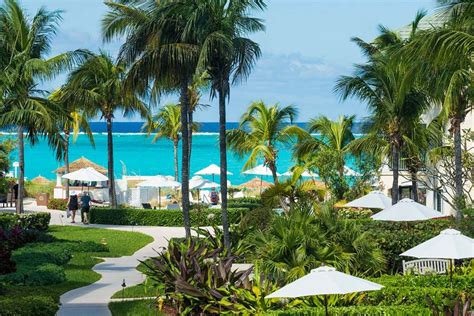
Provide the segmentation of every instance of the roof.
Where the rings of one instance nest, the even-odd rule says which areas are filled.
[[[31,180],[31,182],[42,184],[47,184],[52,183],[52,181],[40,175],[36,177]]]
[[[418,30],[427,30],[441,27],[447,22],[449,18],[452,13],[452,8],[450,9],[441,9],[430,15],[423,17],[420,21],[418,25]],[[412,30],[412,26],[413,25],[409,24],[395,31],[400,35],[401,38],[405,39],[409,38]]]
[[[84,157],[82,157],[74,161],[69,164],[69,172],[73,172],[84,168],[89,168],[89,167],[93,168],[97,171],[105,175],[107,173],[107,169],[102,166],[99,165]],[[65,174],[65,166],[63,166],[53,171],[53,173]]]
[[[271,183],[260,179],[260,178],[257,177],[253,179],[238,186],[238,188],[243,189],[248,189],[253,190],[263,188],[261,189],[265,189],[273,185]]]

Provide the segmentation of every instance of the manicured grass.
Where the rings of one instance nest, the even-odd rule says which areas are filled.
[[[10,297],[29,296],[49,296],[58,302],[60,295],[70,290],[88,285],[99,280],[101,276],[91,270],[93,266],[102,260],[96,257],[116,257],[132,255],[136,251],[153,241],[152,237],[139,233],[113,230],[79,227],[51,226],[48,231],[49,234],[57,239],[53,243],[70,242],[90,242],[103,245],[106,244],[108,251],[94,252],[73,252],[71,260],[64,266],[66,277],[66,281],[58,284],[43,286],[33,286],[11,285],[7,286],[6,296]]]
[[[148,316],[159,316],[164,315],[156,309],[154,300],[140,300],[136,301],[113,302],[109,303],[109,308],[113,316],[129,316],[133,315]]]

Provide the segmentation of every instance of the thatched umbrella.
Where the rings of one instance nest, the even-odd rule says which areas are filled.
[[[107,169],[102,166],[99,165],[84,157],[82,157],[74,161],[69,164],[69,171],[70,173],[82,169],[88,168],[92,168],[101,173],[105,175],[107,173]],[[66,170],[65,166],[63,166],[53,171],[53,173],[60,174],[65,174]]]
[[[253,179],[238,186],[239,189],[253,191],[259,190],[261,194],[262,189],[266,189],[272,186],[272,184],[268,182],[263,180],[260,178],[257,177]]]

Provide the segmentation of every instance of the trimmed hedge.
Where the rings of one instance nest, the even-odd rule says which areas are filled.
[[[328,312],[332,315],[340,316],[353,315],[362,316],[360,315],[391,316],[414,315],[426,316],[433,314],[430,309],[418,306],[352,306],[350,307],[329,307]],[[314,307],[312,308],[302,308],[300,309],[296,308],[289,310],[285,310],[265,313],[265,315],[272,316],[295,316],[299,315],[304,316],[315,316],[326,315],[323,307]]]
[[[56,210],[65,211],[67,207],[67,204],[68,200],[66,199],[54,199],[54,198],[48,200],[47,208],[51,210]]]
[[[150,226],[183,226],[183,214],[181,210],[156,210],[134,209],[121,209],[99,208],[93,208],[90,212],[90,222],[96,224],[123,225]],[[191,225],[196,226],[204,226],[221,225],[222,221],[220,209],[205,209],[201,210],[190,210]],[[238,223],[243,215],[248,212],[248,208],[228,208],[229,224]]]
[[[40,296],[27,296],[25,297],[19,296],[14,298],[8,297],[0,298],[0,315],[5,316],[29,316],[33,315],[38,316],[48,316],[55,315],[57,311],[57,305],[52,298],[48,297]]]
[[[14,284],[18,284],[30,286],[36,286],[56,284],[64,282],[66,279],[64,268],[55,264],[50,263],[46,263],[38,266],[32,266],[24,267],[16,272],[5,275],[1,279],[7,282]]]
[[[235,198],[233,199],[228,199],[228,208],[247,208],[251,210],[262,207],[264,205],[263,204],[260,198]]]
[[[7,230],[12,228],[17,225],[26,230],[31,229],[42,231],[46,231],[48,229],[51,216],[49,213],[42,212],[42,213],[27,214],[17,215],[13,213],[0,213],[0,228]]]

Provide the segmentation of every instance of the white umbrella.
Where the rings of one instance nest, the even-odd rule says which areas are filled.
[[[371,216],[371,218],[375,220],[386,221],[416,221],[427,220],[436,218],[445,217],[445,215],[426,206],[407,198],[401,200],[397,203]]]
[[[214,182],[214,176],[216,175],[220,175],[220,168],[219,166],[215,164],[211,164],[205,168],[196,172],[195,175],[212,175],[212,179]],[[227,170],[227,175],[232,175],[232,173],[228,171]]]
[[[319,177],[320,176],[316,173],[311,172],[307,170],[304,170],[301,174],[302,177],[306,177],[313,178]],[[282,176],[286,176],[290,177],[293,176],[293,172],[289,170],[288,171],[282,174]]]
[[[373,209],[384,209],[392,205],[391,200],[383,193],[379,191],[372,191],[366,195],[361,197],[346,204],[343,206],[346,207],[364,208]]]
[[[220,186],[220,184],[216,183],[198,176],[194,176],[196,177],[191,178],[189,182],[189,187],[191,190],[196,189],[204,189],[215,188]]]
[[[137,185],[139,187],[145,187],[158,188],[159,198],[159,208],[161,208],[161,188],[166,188],[166,187],[170,188],[175,188],[181,186],[181,183],[178,182],[169,177],[165,176],[158,175],[153,177],[148,180],[142,182]]]
[[[402,253],[401,256],[405,256],[418,258],[441,259],[451,259],[449,260],[474,258],[474,239],[473,239],[462,234],[458,231],[454,229],[446,229],[441,231],[439,235],[432,238]],[[452,286],[452,265],[451,263],[450,274],[451,284]]]
[[[347,166],[344,166],[344,174],[347,176],[357,176],[355,177],[361,176],[361,174],[352,169]]]
[[[327,299],[326,295],[345,294],[358,292],[379,290],[384,287],[379,284],[356,277],[337,271],[332,267],[323,266],[313,270],[305,276],[293,282],[270,294],[265,298],[290,298],[320,295],[324,295],[325,309],[327,316]]]
[[[262,164],[247,170],[242,173],[245,174],[256,175],[263,176],[271,176],[273,175],[271,170],[267,167]],[[277,176],[281,176],[281,175],[277,173]]]
[[[86,182],[103,182],[108,181],[108,177],[97,171],[93,168],[91,167],[87,167],[89,168],[83,168],[67,174],[63,175],[62,178],[69,180],[80,181],[81,183]],[[89,187],[87,184],[87,188]]]

